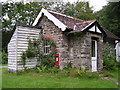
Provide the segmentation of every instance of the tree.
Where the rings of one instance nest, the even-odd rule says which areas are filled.
[[[22,2],[9,2],[7,3],[2,3],[2,47],[6,52],[7,50],[7,45],[10,40],[10,38],[11,38],[14,31],[13,30],[15,23],[17,22],[28,25],[32,25],[33,21],[34,21],[40,11],[42,7],[46,8],[50,8],[51,7],[53,3],[51,2],[29,2],[25,4]]]
[[[94,19],[94,14],[92,8],[93,7],[90,7],[88,2],[76,2],[71,4],[70,2],[66,3],[61,3],[63,4],[58,6],[60,7],[55,7],[54,10],[64,13],[64,14],[72,16],[80,19],[87,20]]]
[[[104,6],[103,9],[98,12],[96,12],[96,17],[102,26],[106,28],[112,32],[119,37],[120,37],[120,2],[116,2],[112,3],[114,2],[109,2],[108,5]]]
[[[85,20],[89,20],[94,18],[94,15],[91,7],[90,7],[88,2],[77,2],[72,4],[68,2],[68,3],[61,2],[57,3],[51,2],[30,2],[26,3],[22,2],[10,2],[6,3],[2,3],[2,31],[3,33],[2,37],[2,41],[4,41],[2,45],[6,52],[7,50],[7,45],[10,39],[11,38],[14,31],[13,32],[13,28],[16,22],[17,22],[27,25],[32,25],[33,22],[39,13],[41,9],[41,8],[45,8],[54,10],[59,12],[64,13],[71,16],[79,18]]]

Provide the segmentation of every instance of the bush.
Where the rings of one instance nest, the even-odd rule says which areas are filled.
[[[55,53],[51,53],[47,55],[43,55],[40,61],[41,61],[41,66],[43,66],[47,65],[47,68],[50,68],[55,66]]]
[[[26,54],[27,53],[23,52],[21,57],[23,66],[25,69],[26,59]]]
[[[4,50],[1,54],[2,56],[2,60],[0,62],[2,64],[7,64],[8,62],[8,56],[6,52]]]
[[[115,54],[109,44],[110,43],[106,43],[104,48],[103,49],[103,68],[107,70],[115,70],[117,66],[115,55]]]
[[[58,73],[59,71],[59,67],[57,66],[55,66],[51,68],[48,68],[47,72],[52,73]]]
[[[24,67],[25,65],[26,56],[28,58],[31,58],[36,57],[37,59],[37,66],[48,66],[45,68],[50,68],[55,66],[55,54],[57,53],[56,46],[53,40],[49,38],[44,38],[46,37],[42,38],[44,37],[41,38],[36,40],[35,38],[33,41],[29,40],[28,49],[27,48],[26,52],[23,52],[21,57],[22,59],[22,63]],[[45,49],[46,41],[49,46],[50,44],[50,51],[47,55],[44,51],[44,47]]]
[[[39,67],[35,67],[37,68],[39,72],[45,72],[46,71],[46,67],[48,66],[43,66]]]

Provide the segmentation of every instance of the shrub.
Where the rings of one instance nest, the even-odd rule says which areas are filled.
[[[81,69],[77,68],[77,74],[82,77],[83,76],[85,76],[86,70],[85,69]]]
[[[110,45],[108,44],[110,43],[106,43],[104,48],[103,49],[103,62],[104,60],[103,64],[103,68],[107,70],[115,70],[116,66],[116,64],[115,53],[113,53],[113,51]]]
[[[46,67],[48,66],[44,65],[46,66],[36,67],[37,68],[39,72],[45,72],[46,71]]]
[[[33,42],[29,40],[27,52],[26,50],[26,57],[29,58],[35,57],[37,55],[36,48],[34,45],[34,42]]]
[[[55,66],[55,54],[53,53],[51,53],[47,55],[43,55],[40,61],[41,61],[41,66],[43,66],[47,65],[47,68],[50,68]]]
[[[26,54],[27,53],[23,52],[21,57],[23,66],[25,69],[26,59]]]
[[[7,64],[8,62],[8,56],[6,52],[4,50],[1,54],[2,56],[2,60],[0,62],[2,64]]]
[[[23,63],[24,66],[26,64],[24,63],[26,59],[25,56],[28,58],[38,57],[37,58],[37,63],[38,61],[37,66],[48,66],[45,68],[50,68],[55,66],[55,54],[57,53],[56,46],[54,42],[54,41],[49,38],[45,38],[43,37],[39,39],[34,39],[32,42],[30,39],[28,46],[28,48],[25,53],[23,51],[22,58],[21,56]],[[48,54],[44,53],[44,50],[43,52],[45,45],[44,45],[46,41],[47,39],[47,44],[50,45],[50,52]]]

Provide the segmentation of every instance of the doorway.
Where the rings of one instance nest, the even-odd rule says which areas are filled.
[[[92,68],[92,72],[96,72],[97,70],[97,55],[98,57],[97,52],[98,54],[97,50],[98,46],[97,48],[97,40],[96,39],[92,39],[91,44],[91,60]]]

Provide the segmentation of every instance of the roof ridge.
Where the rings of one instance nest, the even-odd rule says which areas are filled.
[[[58,14],[69,18],[74,19],[81,21],[85,21],[84,20],[71,16],[67,15],[63,13],[62,13],[52,10],[44,8],[45,9],[52,13]]]

